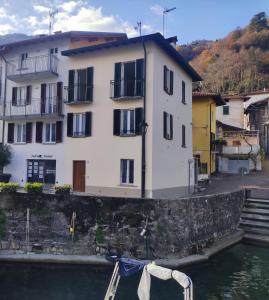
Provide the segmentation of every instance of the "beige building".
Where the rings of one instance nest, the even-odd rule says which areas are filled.
[[[75,191],[87,192],[100,195],[136,197],[144,196],[149,197],[176,197],[185,195],[192,190],[194,183],[194,165],[192,151],[192,82],[201,80],[200,76],[186,63],[174,48],[175,38],[166,40],[160,33],[98,45],[63,51],[62,55],[69,58],[69,83],[66,89],[66,134],[64,152],[64,182],[72,184]]]

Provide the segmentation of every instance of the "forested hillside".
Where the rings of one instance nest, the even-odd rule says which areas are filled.
[[[204,80],[201,85],[196,85],[196,89],[221,93],[238,92],[244,93],[269,87],[269,23],[265,13],[261,12],[253,17],[249,25],[245,28],[238,28],[232,32],[226,37],[215,42],[207,41],[200,41],[194,42],[188,45],[180,46],[178,50],[191,64],[198,72]]]

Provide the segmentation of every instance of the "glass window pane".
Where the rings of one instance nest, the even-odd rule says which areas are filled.
[[[56,124],[51,124],[51,142],[55,142],[56,140]]]

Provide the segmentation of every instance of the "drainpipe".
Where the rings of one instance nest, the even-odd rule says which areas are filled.
[[[210,103],[210,158],[209,162],[210,160],[209,169],[209,178],[211,175],[211,165],[212,161],[211,157],[212,141],[211,134],[212,124],[212,120],[211,113],[212,115],[211,108],[212,103]]]
[[[2,53],[0,54],[2,59],[4,60],[5,64],[5,78],[4,89],[3,106],[3,111],[2,115],[3,119],[2,132],[2,144],[4,144],[5,138],[4,140],[5,128],[5,117],[4,119],[6,108],[6,96],[7,80],[7,61],[3,54]]]
[[[144,39],[142,39],[143,48],[144,52],[144,68],[143,72],[144,76],[143,93],[144,94],[143,101],[143,111],[142,130],[142,139],[141,158],[141,198],[145,198],[145,191],[146,171],[146,133],[147,129],[146,116],[146,80],[147,62],[147,58],[146,47]]]

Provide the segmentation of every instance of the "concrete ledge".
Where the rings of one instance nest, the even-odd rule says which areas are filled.
[[[10,251],[0,251],[0,262],[7,262],[40,263],[70,264],[79,264],[97,266],[113,266],[113,264],[104,257],[95,255],[90,256],[74,255],[67,255],[45,254],[32,254],[34,253],[26,254],[17,254]],[[166,267],[171,268],[178,268],[207,261],[210,257],[227,248],[241,241],[245,233],[242,230],[238,229],[235,233],[224,238],[219,241],[209,248],[205,248],[202,254],[198,254],[185,257],[178,259],[159,259],[155,260],[156,264]]]

